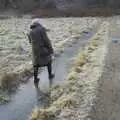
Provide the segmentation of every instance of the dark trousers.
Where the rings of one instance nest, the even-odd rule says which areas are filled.
[[[46,64],[46,66],[48,70],[48,75],[51,76],[52,72],[52,62],[51,60],[48,64],[47,66]],[[39,66],[34,66],[34,80],[37,79],[38,75]]]

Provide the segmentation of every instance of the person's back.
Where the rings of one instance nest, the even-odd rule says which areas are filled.
[[[41,50],[44,46],[44,44],[43,39],[41,34],[44,29],[41,25],[35,24],[33,25],[31,25],[31,29],[32,29],[30,33],[31,38],[31,42],[32,46],[33,57],[38,57],[39,59],[40,55],[40,53],[41,55],[43,51]],[[33,63],[36,64],[36,63],[37,62]]]

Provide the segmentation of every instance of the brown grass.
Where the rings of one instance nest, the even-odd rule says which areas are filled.
[[[72,71],[68,74],[68,78],[66,79],[71,80],[76,80],[77,78],[77,73],[78,72]]]
[[[79,73],[82,72],[82,68],[78,66],[77,66],[74,68],[75,72]]]
[[[59,87],[61,88],[54,90],[56,89],[52,90],[51,97],[51,101],[54,101],[61,97],[63,95],[64,89],[63,87]]]
[[[10,99],[8,95],[6,94],[1,94],[0,97],[0,104],[6,103],[10,101]]]
[[[17,87],[19,83],[19,76],[18,78],[17,74],[13,73],[3,73],[1,77],[1,82],[0,80],[1,84],[1,88],[4,90],[8,90],[8,91],[12,89],[13,87]]]
[[[73,106],[73,104],[74,106],[76,102],[74,102],[76,101],[72,99],[72,96],[66,96],[62,97],[58,100],[53,103],[53,105],[54,105],[59,108],[63,109],[64,108],[69,108]]]
[[[88,44],[93,46],[96,47],[100,44],[98,42],[99,38],[96,38],[96,39],[89,41],[89,43]]]
[[[54,116],[55,117],[52,111],[48,109],[38,109],[40,110],[36,109],[38,110],[34,110],[30,119],[31,120],[54,120]]]
[[[60,85],[54,85],[52,88],[52,90],[55,90],[60,88]]]
[[[81,66],[85,65],[86,61],[87,63],[87,58],[88,54],[84,52],[79,54],[78,55],[78,56],[75,62],[75,65],[78,66],[83,67]]]

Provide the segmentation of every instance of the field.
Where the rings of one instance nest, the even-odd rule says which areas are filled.
[[[7,119],[6,113],[13,114],[15,110],[17,114],[8,118],[10,120],[16,119],[20,120],[26,118],[27,115],[30,120],[72,120],[74,119],[79,120],[91,119],[91,117],[96,118],[96,119],[102,116],[102,118],[109,118],[113,117],[105,114],[108,113],[112,113],[111,108],[117,109],[115,105],[116,105],[116,101],[119,101],[119,54],[118,56],[119,48],[119,16],[109,17],[80,17],[76,18],[72,17],[68,18],[47,18],[41,19],[41,24],[47,28],[48,35],[51,41],[55,51],[55,55],[60,56],[56,60],[59,65],[57,65],[57,72],[55,72],[56,77],[55,78],[52,85],[51,85],[46,77],[46,73],[41,71],[40,76],[40,81],[39,88],[35,88],[33,84],[32,77],[26,83],[20,85],[21,81],[25,80],[27,76],[32,75],[32,58],[31,45],[30,45],[26,34],[30,31],[29,27],[31,22],[31,16],[25,16],[21,17],[10,17],[9,19],[2,17],[0,17],[0,72],[0,104],[4,105],[0,108],[0,115],[2,119]],[[17,88],[20,84],[19,90],[14,94],[8,94],[8,91],[12,88]],[[37,109],[33,109],[34,101],[37,101],[37,106],[35,102]],[[84,40],[86,40],[85,44],[84,49],[81,49],[83,45]],[[59,80],[61,78],[60,84],[56,84]],[[26,111],[32,114],[23,115],[27,112]],[[4,109],[4,107],[6,102],[9,102]],[[119,116],[117,112],[115,111],[116,116]],[[46,85],[48,85],[48,90],[46,90]],[[104,113],[102,110],[104,104]],[[78,47],[78,51],[74,48]],[[16,99],[21,98],[21,94],[23,99]],[[67,62],[66,59],[70,59]],[[19,110],[15,109],[19,107]],[[118,99],[114,101],[117,97]],[[39,103],[42,107],[38,105]],[[5,111],[5,113],[1,112]]]
[[[1,19],[0,22],[0,67],[0,81],[3,81],[3,77],[7,74],[11,74],[16,73],[14,74],[27,73],[32,68],[32,64],[31,59],[32,59],[31,46],[29,43],[26,33],[28,33],[30,29],[29,30],[29,26],[31,22],[31,18],[29,16],[25,16],[20,18],[14,17],[10,17],[10,19]],[[43,24],[48,30],[48,35],[51,41],[56,52],[59,51],[63,51],[65,46],[65,45],[69,45],[70,42],[75,40],[76,39],[80,39],[81,35],[91,29],[95,26],[97,25],[97,24],[100,20],[100,18],[90,17],[86,17],[82,18],[57,18],[41,19],[41,24]]]

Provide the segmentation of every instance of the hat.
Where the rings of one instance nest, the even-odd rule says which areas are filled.
[[[36,24],[41,24],[41,20],[38,18],[36,18],[32,20],[31,25]]]

